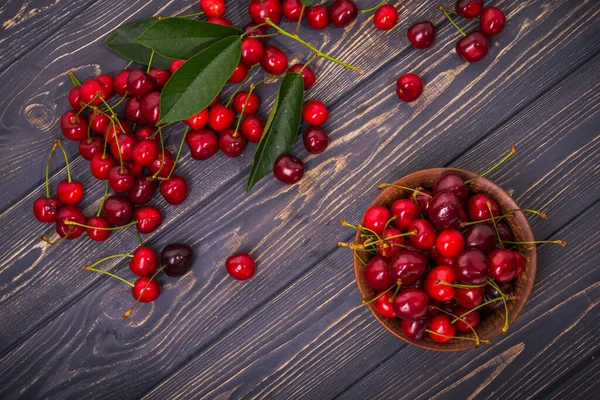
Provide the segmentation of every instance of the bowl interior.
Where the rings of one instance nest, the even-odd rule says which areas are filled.
[[[400,320],[396,318],[386,318],[377,313],[373,305],[369,303],[368,308],[375,317],[386,329],[399,338],[411,344],[425,349],[449,352],[466,350],[476,347],[476,342],[468,340],[453,340],[447,343],[438,343],[432,340],[426,334],[423,339],[413,340],[407,337],[400,328]],[[532,290],[536,272],[536,249],[532,246],[523,249],[526,253],[526,267],[522,275],[513,283],[516,300],[508,301],[509,321],[511,325],[522,310]],[[476,177],[475,173],[464,170],[448,168],[438,168],[419,171],[405,176],[393,184],[413,188],[430,188],[443,173],[450,171],[456,172],[466,180]],[[488,179],[478,178],[467,185],[471,193],[482,193],[487,195],[497,203],[502,214],[510,210],[520,209],[518,205],[506,191]],[[491,341],[500,334],[505,321],[505,313],[503,307],[485,318],[476,330],[480,338]],[[515,241],[533,241],[534,237],[525,215],[521,212],[517,212],[512,216],[504,220],[511,229]],[[370,206],[380,205],[390,207],[393,202],[401,198],[407,198],[412,193],[406,190],[393,187],[388,187],[377,196]],[[354,270],[359,290],[363,299],[370,299],[377,293],[368,286],[364,277],[364,266],[355,254],[354,259]],[[354,243],[362,243],[363,239],[358,231]],[[366,260],[370,257],[367,253],[360,253],[361,257]],[[468,335],[462,334],[462,336],[473,337],[472,333]]]

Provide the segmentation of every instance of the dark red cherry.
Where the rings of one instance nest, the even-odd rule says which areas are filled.
[[[58,210],[62,207],[62,203],[56,198],[52,197],[40,197],[34,201],[33,208],[33,212],[35,217],[41,222],[46,223],[50,223],[55,222],[57,218]]]
[[[380,206],[373,206],[368,208],[363,218],[363,227],[369,229],[373,231],[378,235],[382,234],[388,221],[392,216],[390,211],[386,207]]]
[[[451,192],[446,190],[438,193],[431,199],[428,215],[429,215],[429,220],[439,229],[455,228],[460,221],[460,216],[461,204],[457,197]]]
[[[260,105],[260,101],[257,95],[254,93],[249,94],[249,92],[241,91],[236,94],[233,99],[233,107],[237,113],[242,114],[242,113],[247,115],[251,114],[255,114],[258,110]]]
[[[191,247],[185,244],[177,243],[166,245],[166,247],[161,251],[161,262],[165,269],[164,270],[169,277],[180,277],[187,273],[191,268],[193,261],[193,251]]]
[[[343,27],[347,25],[356,19],[358,15],[358,9],[355,3],[351,0],[334,0],[329,7],[329,19],[332,24],[338,27]]]
[[[481,14],[480,21],[480,28],[483,33],[488,36],[492,36],[496,35],[502,31],[504,27],[506,19],[503,11],[498,8],[494,7],[486,7]]]
[[[267,34],[267,33],[264,27],[260,25],[255,24],[251,23],[253,24],[248,24],[244,29],[244,30],[247,34],[248,37],[252,37],[258,39],[264,45],[268,42],[268,38],[263,36]]]
[[[258,143],[261,139],[264,132],[265,126],[265,122],[260,116],[256,115],[247,115],[242,121],[240,126],[240,130],[245,137],[252,143]]]
[[[469,194],[469,190],[464,183],[463,178],[455,172],[446,172],[436,181],[433,187],[433,194],[435,195],[440,192],[444,190],[448,190],[454,194],[458,199],[462,203],[466,202]]]
[[[388,260],[381,256],[375,256],[369,260],[364,272],[364,277],[367,283],[373,290],[378,291],[386,290],[396,283],[390,274],[388,266]]]
[[[140,175],[135,177],[134,184],[130,189],[127,196],[128,200],[132,203],[136,205],[142,205],[148,203],[153,197],[157,190],[156,183],[151,179],[144,175]]]
[[[309,153],[314,154],[319,154],[323,152],[327,148],[329,143],[329,139],[326,131],[322,127],[318,126],[312,125],[305,130],[303,134],[303,142],[306,149]]]
[[[423,189],[419,189],[415,196],[415,199],[419,205],[420,208],[423,215],[428,216],[429,212],[429,209],[433,195],[431,191]]]
[[[173,205],[178,205],[184,202],[188,195],[189,190],[187,182],[182,176],[172,175],[169,179],[162,181],[160,185],[160,191],[163,196],[167,202]]]
[[[80,88],[80,101],[88,105],[97,105],[102,103],[102,99],[107,100],[109,97],[109,92],[107,88],[99,80],[95,79],[91,79],[83,83]]]
[[[127,91],[133,96],[142,96],[150,92],[155,89],[156,85],[154,79],[148,74],[145,71],[138,69],[131,71],[128,77],[127,84]]]
[[[389,318],[395,318],[396,316],[391,303],[394,295],[393,291],[386,291],[388,292],[381,293],[381,292],[376,295],[377,299],[372,302],[373,306],[378,313],[383,316]]]
[[[465,249],[457,256],[454,268],[455,270],[457,280],[462,283],[467,284],[483,284],[486,280],[488,276],[488,262],[485,254],[480,250],[473,248]]]
[[[433,225],[428,221],[424,219],[418,219],[411,222],[406,230],[409,232],[417,231],[417,234],[408,236],[408,238],[410,245],[420,250],[430,250],[434,246],[436,242],[437,234]]]
[[[173,60],[170,65],[169,70],[171,74],[174,74],[185,62],[185,60]]]
[[[235,133],[234,129],[227,129],[220,133],[219,142],[219,148],[226,156],[234,158],[240,156],[243,152],[246,146],[247,142],[245,136],[239,133]]]
[[[95,228],[85,228],[87,234],[89,238],[95,241],[99,242],[107,240],[111,235],[112,231],[103,229],[93,229],[96,228],[111,228],[112,226],[105,217],[99,216],[95,216],[87,219],[85,224],[89,226]]]
[[[114,80],[114,89],[117,94],[122,97],[126,95],[127,89],[127,83],[129,75],[131,72],[131,70],[127,69],[120,71],[116,76]]]
[[[323,125],[328,119],[329,114],[327,108],[323,102],[319,100],[309,100],[303,107],[302,114],[303,118],[308,124],[315,125]]]
[[[231,256],[226,259],[226,269],[230,276],[237,280],[246,280],[250,278],[254,275],[255,271],[255,263],[253,259],[250,254],[246,253],[241,253]]]
[[[299,21],[302,13],[303,3],[299,0],[283,0],[282,7],[282,12],[285,17],[290,21],[296,22]]]
[[[425,290],[430,297],[441,302],[448,302],[454,299],[455,295],[455,288],[451,286],[442,283],[454,283],[456,276],[454,270],[448,266],[439,266],[432,269],[428,274],[425,280]]]
[[[470,33],[458,41],[455,47],[457,54],[464,60],[468,62],[476,62],[482,59],[487,55],[489,48],[488,39],[484,34],[478,31],[475,31]]]
[[[491,218],[499,215],[499,208],[496,202],[486,195],[479,193],[481,194],[476,194],[470,197],[468,201],[467,212],[468,210],[468,216],[471,221],[479,221]],[[487,205],[488,201],[490,203],[491,207],[492,214],[491,215]]]
[[[129,121],[133,123],[140,124],[146,124],[148,123],[143,116],[141,111],[142,103],[142,97],[133,97],[128,99],[124,106],[124,110],[125,118]]]
[[[248,7],[248,11],[250,16],[252,20],[255,24],[261,24],[265,23],[265,17],[268,16],[271,21],[276,24],[280,23],[281,15],[281,5],[280,0],[265,0],[261,2],[261,0],[251,0]]]
[[[153,206],[147,205],[139,207],[134,210],[134,217],[137,222],[136,226],[139,232],[144,234],[148,234],[152,232],[158,228],[162,223],[163,219],[162,214],[159,209]]]
[[[240,60],[245,66],[250,67],[259,63],[262,59],[264,52],[264,48],[262,42],[258,39],[250,37],[246,37],[242,39],[242,51]]]
[[[79,143],[78,149],[83,158],[87,160],[91,160],[93,156],[97,154],[101,154],[103,150],[103,141],[101,137],[95,136],[90,136],[92,137],[82,139]]]
[[[135,176],[131,171],[126,165],[120,166],[121,165],[116,165],[111,168],[108,177],[108,182],[111,188],[116,192],[125,192],[129,190],[133,185],[135,180]]]
[[[63,134],[67,139],[79,141],[87,137],[88,124],[86,118],[81,114],[77,115],[77,111],[73,110],[69,110],[62,115],[60,122],[60,127]]]
[[[518,268],[518,262],[514,252],[506,249],[497,249],[487,255],[490,276],[498,282],[505,283],[509,282],[516,277]]]
[[[279,75],[284,73],[288,66],[288,57],[280,48],[270,45],[265,47],[264,55],[260,63],[262,69],[266,72],[272,75]]]
[[[136,137],[141,140],[150,139],[154,140],[158,144],[160,144],[158,135],[155,135],[155,131],[156,129],[155,127],[145,126],[141,126],[136,129],[135,134]]]
[[[389,262],[389,273],[393,283],[400,279],[402,282],[402,287],[414,284],[424,273],[427,266],[427,257],[420,252],[402,249],[394,255]]]
[[[210,108],[209,121],[209,126],[215,131],[220,132],[225,130],[231,127],[235,121],[235,114],[232,109],[220,104],[217,104]]]
[[[427,308],[429,303],[429,299],[426,292],[420,289],[414,288],[403,288],[394,298],[392,304],[393,309],[397,317],[404,320],[412,320],[424,317],[427,312]]]
[[[206,16],[207,18],[218,17],[222,16],[225,12],[226,8],[225,0],[200,0],[200,7],[202,11]]]
[[[302,179],[304,172],[304,165],[302,161],[295,157],[289,154],[283,154],[277,158],[274,164],[273,171],[275,177],[280,181],[285,184],[291,185],[296,183]]]
[[[155,280],[148,277],[141,277],[136,280],[132,289],[132,295],[134,299],[139,300],[139,302],[145,303],[152,302],[158,298],[160,294],[161,290],[159,283]]]
[[[441,255],[438,251],[436,246],[435,246],[431,249],[430,254],[430,259],[433,260],[436,265],[444,265],[453,267],[456,263],[456,258],[454,257],[449,257]]]
[[[151,276],[155,271],[158,265],[158,257],[155,251],[151,248],[145,246],[141,246],[136,249],[129,263],[129,267],[132,272],[137,275],[142,276]]]
[[[162,89],[170,78],[172,74],[168,71],[163,69],[157,68],[150,68],[152,69],[149,71],[149,75],[154,79],[158,90]]]
[[[491,285],[486,285],[484,288],[484,293],[485,291],[483,302],[487,302],[491,300],[496,299],[501,297],[501,295],[496,288]],[[497,285],[504,295],[511,294],[513,289],[511,283],[497,283]],[[497,310],[503,308],[504,304],[501,299],[494,302],[487,305],[486,304],[486,308],[493,310]]]
[[[484,0],[457,0],[455,5],[455,9],[457,14],[465,18],[474,18],[478,16],[481,12],[483,8]]]
[[[132,157],[134,161],[138,164],[142,166],[147,166],[153,163],[156,159],[161,150],[155,140],[149,139],[144,139],[135,144],[132,151]]]
[[[62,180],[57,186],[57,197],[63,204],[68,205],[76,205],[80,203],[83,198],[85,190],[83,185],[81,182],[74,180]]]
[[[464,235],[465,243],[466,248],[474,248],[480,250],[486,254],[494,250],[496,245],[496,235],[493,228],[489,225],[483,223],[474,225],[468,228]]]
[[[186,142],[190,150],[190,153],[193,158],[197,160],[206,160],[212,157],[219,150],[219,140],[216,134],[209,129],[201,129],[190,132],[186,137]]]
[[[81,224],[85,224],[86,220],[85,216],[82,211],[74,206],[70,206],[62,206],[58,211],[56,219],[56,233],[63,238],[70,240],[76,239],[84,233],[84,228],[80,226],[70,225],[65,224],[65,221],[73,221]]]
[[[474,329],[478,328],[481,320],[481,317],[479,311],[470,311],[461,307],[459,307],[454,310],[454,315],[461,318],[454,323],[454,325],[457,331],[463,333],[470,333]]]
[[[83,106],[81,102],[80,89],[80,87],[73,87],[69,92],[68,99],[69,103],[74,110],[79,111]]]
[[[452,340],[452,336],[455,336],[456,330],[453,324],[452,324],[449,315],[441,314],[437,315],[431,319],[428,329],[433,332],[428,332],[431,339],[437,342],[442,343],[446,343]]]
[[[165,149],[164,154],[164,163],[163,160],[163,154],[161,149],[158,155],[154,162],[147,167],[152,174],[162,178],[166,178],[171,172],[174,167],[174,160],[171,152]]]
[[[209,120],[209,109],[204,109],[199,112],[193,116],[184,121],[192,130],[199,130],[205,127]]]
[[[400,327],[404,334],[411,339],[418,340],[423,338],[425,331],[428,327],[430,323],[430,319],[426,317],[413,320],[400,320]]]
[[[103,134],[109,126],[111,121],[109,117],[105,114],[98,112],[98,113],[94,111],[90,116],[89,126],[91,130],[97,133]]]
[[[481,304],[483,302],[484,292],[484,287],[477,287],[473,288],[456,288],[456,300],[459,306],[469,309],[474,308]]]
[[[396,24],[398,20],[398,13],[397,9],[393,6],[389,4],[385,4],[378,8],[374,15],[373,20],[374,24],[377,29],[386,31],[392,29]]]
[[[303,83],[305,91],[309,89],[315,84],[316,80],[316,76],[313,70],[308,66],[305,67],[304,64],[299,63],[293,65],[289,68],[288,72],[300,73],[303,79]]]
[[[517,271],[515,277],[519,277],[523,272],[525,268],[525,259],[522,254],[516,251],[513,251],[515,258],[516,256],[517,262]]]
[[[510,229],[506,223],[502,221],[500,221],[496,223],[496,227],[502,241],[511,241],[513,237]]]
[[[383,235],[384,243],[379,242],[375,244],[376,249],[378,250],[379,254],[387,258],[391,257],[402,249],[401,245],[404,245],[405,239],[400,230],[390,227],[384,230]]]
[[[436,28],[431,22],[427,21],[423,21],[410,26],[407,32],[408,38],[410,42],[415,48],[420,49],[424,49],[428,48],[432,46],[435,40],[436,34]]]
[[[451,314],[454,310],[454,303],[451,302],[447,303],[442,303],[436,300],[432,299],[430,299],[427,314],[430,318],[436,315],[440,315],[443,311],[438,310],[438,308],[445,311]]]
[[[407,231],[408,227],[412,221],[416,220],[421,218],[421,210],[419,206],[414,202],[410,200],[406,199],[399,199],[393,203],[390,209],[392,215],[396,217],[394,221],[392,221],[392,225],[401,230]]]
[[[158,121],[160,114],[160,92],[156,91],[152,91],[144,95],[141,100],[141,112],[144,119],[147,123],[151,125],[155,125]]]
[[[118,164],[115,158],[109,155],[104,155],[100,153],[93,156],[90,162],[90,167],[92,175],[97,179],[102,180],[107,180],[111,169],[114,166]]]
[[[107,197],[104,206],[104,215],[109,222],[115,226],[122,226],[132,221],[133,215],[133,207],[129,201],[125,197],[118,195],[112,195]]]
[[[131,161],[133,158],[133,150],[135,146],[138,142],[138,138],[132,134],[124,134],[116,136],[116,140],[111,143],[111,151],[116,158],[120,158],[124,161]]]
[[[436,242],[436,246],[437,250],[442,256],[451,258],[455,257],[463,250],[465,243],[464,237],[461,232],[455,229],[448,229],[440,232],[437,238]]]
[[[396,93],[399,99],[404,102],[412,102],[416,100],[421,96],[423,89],[423,83],[420,77],[416,74],[408,73],[410,74],[405,74],[399,77],[396,83]]]
[[[325,29],[329,25],[329,20],[328,11],[326,6],[314,6],[307,9],[306,15],[307,23],[312,29],[319,30]]]

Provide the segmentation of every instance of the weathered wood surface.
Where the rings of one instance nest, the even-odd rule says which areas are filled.
[[[92,392],[108,397],[184,397],[369,398],[480,396],[570,396],[589,392],[584,382],[598,375],[590,356],[597,354],[598,242],[599,156],[600,30],[597,23],[600,5],[592,0],[577,2],[499,1],[511,24],[493,42],[490,58],[468,67],[454,53],[455,31],[428,2],[402,1],[403,21],[391,34],[378,34],[364,15],[352,28],[307,36],[335,55],[360,65],[367,73],[359,76],[324,62],[315,64],[320,80],[307,97],[324,99],[330,106],[331,147],[322,155],[309,157],[298,142],[293,151],[307,161],[308,172],[301,184],[285,188],[267,177],[249,197],[242,194],[251,159],[251,150],[235,161],[221,156],[199,164],[186,156],[178,169],[191,181],[190,199],[177,209],[157,202],[165,212],[165,226],[148,239],[156,249],[173,240],[186,240],[202,254],[186,279],[168,282],[158,302],[139,309],[128,324],[118,318],[131,302],[124,285],[81,270],[80,264],[135,246],[133,235],[116,234],[104,246],[82,240],[68,246],[49,247],[35,239],[41,227],[30,214],[31,201],[42,192],[41,177],[45,155],[66,105],[66,71],[74,69],[85,78],[104,71],[114,72],[127,64],[103,48],[103,37],[118,25],[149,15],[189,12],[188,2],[91,2],[61,28],[47,27],[50,36],[13,44],[23,50],[0,75],[1,82],[23,79],[25,87],[3,84],[0,108],[0,167],[3,173],[1,210],[0,315],[0,398],[82,397]],[[335,248],[335,242],[353,236],[336,222],[341,217],[357,220],[374,195],[376,184],[421,168],[450,165],[481,171],[513,142],[518,143],[521,153],[493,177],[524,205],[545,209],[553,218],[532,224],[538,238],[556,234],[573,243],[569,249],[540,248],[539,279],[529,305],[509,334],[478,353],[441,355],[407,347],[383,330],[360,304],[350,268],[351,254]],[[258,274],[247,283],[232,282],[222,266],[225,258],[238,249],[253,251],[258,263]],[[413,105],[399,104],[392,89],[396,77],[407,70],[422,73],[427,85],[423,98]],[[437,46],[422,53],[406,46],[405,27],[419,19],[430,19],[439,26]],[[91,194],[85,205],[91,214],[104,186],[84,179]],[[245,3],[232,2],[227,15],[240,22]],[[277,40],[296,59],[307,52],[288,41]],[[87,177],[87,163],[78,158],[74,163],[76,176]],[[65,176],[60,162],[53,165],[53,184]],[[106,263],[106,268],[127,271],[126,262]],[[565,361],[553,368],[546,368],[554,356]],[[271,87],[261,92],[264,102],[272,98]],[[32,21],[42,20],[55,11],[32,16]]]

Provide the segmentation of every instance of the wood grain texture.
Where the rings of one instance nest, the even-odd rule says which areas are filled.
[[[587,360],[583,359],[581,362],[586,363],[583,367],[561,384],[554,387],[551,391],[541,393],[537,398],[546,398],[554,400],[569,398],[573,398],[590,399],[595,397],[600,389],[600,370],[597,359],[598,353]]]

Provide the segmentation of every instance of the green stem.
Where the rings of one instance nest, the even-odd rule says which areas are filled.
[[[477,346],[479,346],[481,342],[488,343],[490,342],[487,340],[480,340],[478,335],[474,328],[466,321],[462,318],[466,313],[460,316],[460,317],[453,314],[435,306],[430,306],[431,308],[441,312],[447,315],[455,318],[455,320],[453,321],[459,320],[468,326],[471,330],[476,340]]]
[[[500,248],[504,248],[500,233],[497,226],[496,221],[493,217],[494,216],[492,210],[491,202],[487,201],[486,205],[488,209],[489,213],[492,217],[492,222],[497,238]]]
[[[504,243],[512,244],[517,245],[526,245],[547,244],[557,244],[563,247],[567,247],[568,243],[568,242],[561,240],[543,240],[539,241],[528,241],[524,242],[508,241],[504,241]]]
[[[68,181],[69,183],[72,181],[70,171],[70,167],[67,153],[62,144],[59,139],[57,142],[58,147],[62,150],[65,159],[67,172],[68,177]]]
[[[45,172],[45,181],[46,193],[46,197],[49,198],[51,197],[49,185],[49,171],[51,160],[51,158],[54,152],[58,146],[58,143],[61,141],[58,139],[56,139],[52,147],[48,157]]]
[[[370,12],[374,11],[380,7],[388,1],[386,0],[382,0],[380,3],[375,6],[368,9],[361,10],[360,12],[361,14]]]
[[[487,176],[490,173],[514,155],[516,154],[517,150],[516,145],[512,143],[511,150],[511,151],[499,161],[486,171],[484,173],[480,174],[477,176],[464,182],[466,184],[471,182],[479,178]],[[464,32],[463,35],[464,37]]]
[[[502,291],[494,281],[493,279],[488,279],[488,283],[497,290],[501,297],[504,305],[505,313],[505,323],[502,329],[502,333],[506,333],[508,331],[509,325],[509,314],[508,307],[505,294]]]
[[[93,268],[103,262],[111,259],[125,257],[133,258],[133,255],[125,253],[120,253],[122,254],[117,254],[105,257],[99,260],[88,266],[84,266],[84,268]]]
[[[394,284],[384,291],[380,293],[376,296],[373,298],[369,300],[363,300],[362,303],[363,305],[367,305],[372,303],[391,290],[397,286],[397,284]]]
[[[295,33],[296,37],[298,35],[302,20],[306,7],[303,3],[300,14],[296,27]]]
[[[234,132],[232,136],[237,137],[238,132],[242,119],[243,118],[245,109],[253,92],[256,86],[252,84],[249,91],[247,95],[247,97],[244,103],[240,114],[238,118],[236,126]]]
[[[178,162],[186,137],[187,134],[189,130],[189,126],[187,126],[180,143],[176,157],[172,168],[169,174],[165,180],[169,180],[172,175]]]
[[[109,189],[109,183],[107,179],[106,183],[105,192],[101,202],[98,210],[96,216],[100,216],[101,213],[105,202],[108,195]]]
[[[189,14],[177,16],[174,17],[181,18],[191,18],[202,15],[205,13],[203,12],[200,12],[196,13]]]
[[[165,150],[164,143],[162,135],[162,127],[159,127],[158,130],[161,146],[161,152],[162,156],[161,157],[161,164],[159,168],[156,173],[152,176],[152,179],[156,179],[159,175],[164,165],[165,161]]]
[[[461,315],[461,317],[464,317],[472,312],[484,307],[488,305],[502,300],[502,297],[497,297],[497,298],[489,300],[471,309],[470,309]],[[456,318],[450,322],[454,324],[458,319],[459,318]]]
[[[68,74],[74,87],[80,87],[81,85],[80,81],[78,79],[72,71],[69,71]]]
[[[147,73],[149,73],[152,65],[153,59],[155,52],[156,51],[152,50],[149,61],[147,68],[146,74]]]
[[[459,223],[459,227],[462,228],[469,226],[487,222],[498,221],[511,216],[513,215],[513,214],[512,210],[506,213],[506,214],[485,219],[477,221],[463,222]]]
[[[134,287],[134,284],[122,278],[117,275],[104,270],[97,269],[90,266],[86,266],[85,269],[91,271],[107,275],[111,277],[119,280],[124,283],[128,284],[129,286]]]
[[[419,193],[427,197],[432,197],[432,196],[424,192],[420,191],[420,190],[393,184],[383,183],[376,187],[380,190],[386,187],[393,187],[397,188],[411,191],[418,194]]]
[[[436,284],[439,284],[456,288],[461,288],[466,289],[483,287],[487,285],[486,284],[474,285],[463,284],[459,284],[451,283],[444,281],[438,279],[437,281],[436,279]]]
[[[450,16],[448,12],[446,11],[445,7],[439,6],[440,9],[446,16],[455,28],[460,32],[463,37],[466,36],[466,35],[462,29],[458,26]]]
[[[427,329],[426,328],[425,332],[440,336],[451,339],[468,340],[478,342],[478,340],[474,338],[465,337],[459,336],[450,336],[435,332],[431,330]]]
[[[255,66],[251,66],[246,76],[243,80],[237,87],[236,89],[229,98],[226,104],[224,106],[229,107],[235,96],[242,88],[248,81],[253,70]]]
[[[88,229],[98,230],[105,231],[112,231],[124,229],[130,226],[137,224],[138,221],[133,221],[125,225],[120,226],[116,227],[105,228],[103,227],[96,227],[83,224],[80,223],[75,221],[69,220],[67,220],[63,222],[66,225],[72,225],[82,227]]]
[[[363,265],[364,266],[368,265],[367,264],[358,253],[359,252],[355,250],[354,253],[359,260]]]
[[[132,307],[128,310],[126,312],[122,317],[123,320],[126,320],[133,312],[138,303],[139,303],[142,296],[146,289],[149,285],[154,279],[165,267],[166,266],[163,266],[155,272],[148,281],[147,283],[142,290],[141,289],[140,295]]]
[[[144,243],[139,232],[140,231],[136,229],[136,232],[138,240],[141,246],[144,246]]]

